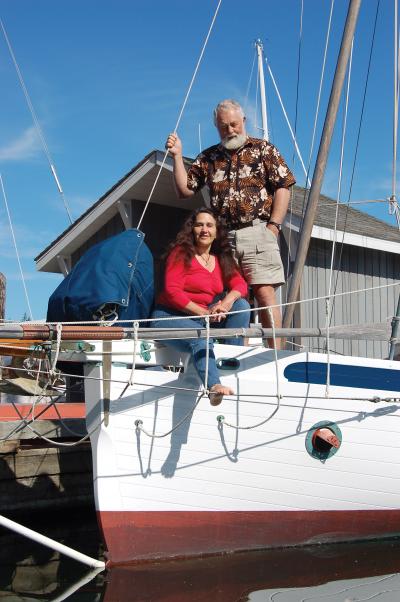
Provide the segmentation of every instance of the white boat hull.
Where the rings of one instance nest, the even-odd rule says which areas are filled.
[[[335,363],[349,371],[344,377],[351,386],[331,385],[327,396],[326,384],[299,382],[292,365],[303,367],[326,365],[326,355],[281,353],[277,364],[271,350],[216,345],[216,358],[237,356],[240,362],[238,369],[221,370],[222,381],[234,389],[235,398],[225,398],[220,406],[212,408],[206,396],[200,398],[198,377],[190,367],[181,373],[136,366],[133,385],[126,386],[132,371],[129,367],[113,364],[110,403],[103,401],[103,376],[101,364],[86,364],[86,385],[87,427],[91,434],[96,505],[111,563],[206,554],[220,552],[394,535],[400,533],[400,404],[399,400],[400,372],[398,363],[337,356],[331,357],[332,383],[335,379]],[[312,445],[315,429],[330,423],[340,442],[340,448],[321,453]],[[391,372],[382,389],[354,387],[353,373],[364,378],[377,369]],[[390,400],[372,403],[373,398]]]

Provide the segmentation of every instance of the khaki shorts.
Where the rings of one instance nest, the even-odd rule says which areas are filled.
[[[284,272],[277,238],[273,232],[266,227],[266,222],[261,222],[254,220],[253,225],[247,227],[239,230],[229,232],[229,239],[233,249],[235,258],[248,284],[264,284],[278,286],[285,283]]]

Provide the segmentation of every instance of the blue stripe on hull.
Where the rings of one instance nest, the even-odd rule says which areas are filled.
[[[400,370],[349,365],[333,363],[330,366],[330,384],[338,386],[393,391],[400,391]],[[327,364],[322,362],[296,362],[287,366],[284,371],[284,376],[291,382],[295,382],[315,384],[325,384],[327,381]]]

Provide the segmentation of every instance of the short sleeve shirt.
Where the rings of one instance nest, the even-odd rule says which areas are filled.
[[[288,188],[295,183],[295,179],[277,148],[267,141],[255,138],[248,137],[246,143],[241,147],[233,152],[228,151],[220,144],[212,146],[199,154],[188,171],[188,188],[196,192],[206,185],[209,187],[212,207],[217,211],[225,225],[230,229],[234,229],[257,218],[269,221],[275,191],[279,188]]]

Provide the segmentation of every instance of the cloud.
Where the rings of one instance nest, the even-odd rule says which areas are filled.
[[[35,127],[31,126],[24,131],[21,135],[4,146],[0,148],[0,160],[5,161],[22,161],[35,157],[41,149],[39,138]]]
[[[49,236],[51,235],[45,231],[36,229],[29,226],[22,226],[14,223],[14,233],[20,258],[31,259],[40,251],[43,246],[43,240],[47,234]],[[4,218],[4,223],[0,224],[0,259],[16,259],[16,256],[14,244],[9,226]],[[0,212],[0,220],[2,219],[2,215]]]

